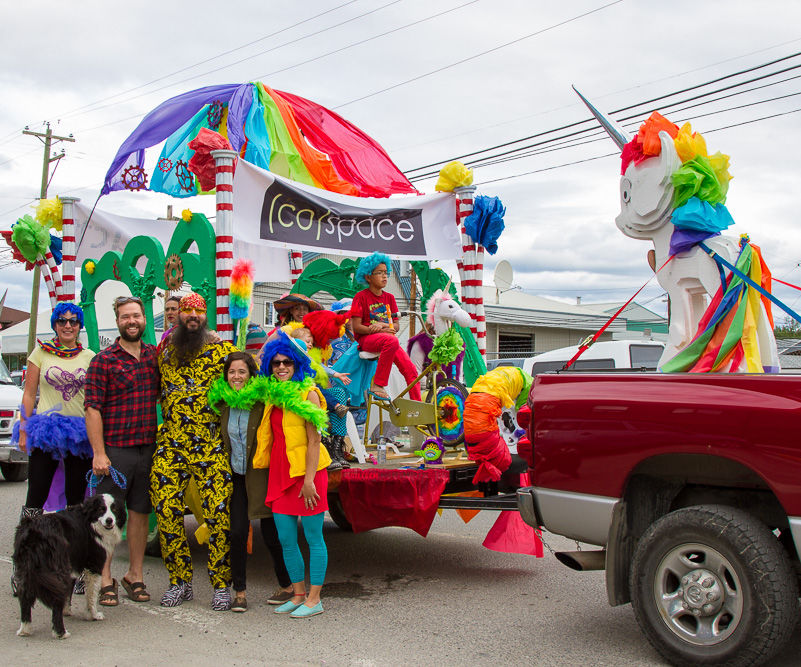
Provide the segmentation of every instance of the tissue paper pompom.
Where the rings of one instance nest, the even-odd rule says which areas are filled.
[[[44,227],[48,229],[54,229],[61,232],[63,224],[63,209],[61,200],[57,198],[40,200],[36,208],[36,220]]]
[[[182,217],[183,221],[187,222],[191,222],[192,218],[192,211],[189,209],[184,209],[182,212]]]
[[[690,122],[688,122],[682,126],[674,140],[674,144],[679,157],[683,163],[687,162],[698,156],[708,157],[707,148],[705,140],[701,134],[692,131]]]
[[[667,132],[674,140],[678,134],[679,129],[675,124],[671,122],[656,111],[654,111],[648,119],[643,123],[638,132],[637,139],[642,146],[642,151],[645,156],[656,156],[660,154],[661,150],[661,143],[659,137],[659,133],[663,131]]]
[[[50,244],[50,235],[47,230],[29,215],[25,215],[19,219],[16,224],[12,227],[12,239],[22,255],[29,262],[34,263],[39,255],[44,255],[49,248]]]
[[[709,159],[705,157],[699,156],[683,164],[672,176],[672,182],[674,186],[674,207],[681,207],[692,197],[696,197],[703,201],[708,202],[712,205],[725,202],[728,186],[728,180],[722,185]]]
[[[95,271],[95,263],[92,261],[87,261],[84,265],[84,267],[86,271],[89,275],[93,275]]]
[[[505,227],[503,218],[506,210],[498,197],[477,196],[474,200],[472,214],[466,218],[464,224],[465,230],[470,238],[484,246],[490,255],[494,255],[498,249],[497,241]]]
[[[456,161],[452,161],[444,166],[440,171],[438,180],[435,189],[441,192],[451,192],[454,188],[468,186],[473,183],[473,174],[472,170],[467,168],[462,162]]]

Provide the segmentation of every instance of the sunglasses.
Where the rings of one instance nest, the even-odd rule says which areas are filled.
[[[143,303],[141,298],[134,296],[120,296],[115,298],[114,303],[118,306],[133,302],[142,305]]]
[[[386,276],[388,275],[388,271],[373,271],[371,275],[378,276]]]
[[[74,327],[79,325],[77,318],[68,318],[60,317],[55,320],[55,324],[63,326],[69,325]]]
[[[290,359],[283,359],[279,360],[271,360],[271,368],[277,368],[281,366],[285,366],[287,367],[294,366],[294,362]]]
[[[193,313],[198,314],[206,314],[207,309],[203,308],[188,307],[184,307],[179,310],[185,314],[189,314]]]

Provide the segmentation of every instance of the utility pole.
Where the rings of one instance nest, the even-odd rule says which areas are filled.
[[[50,154],[52,144],[60,141],[75,142],[71,133],[68,137],[54,135],[48,121],[45,133],[32,131],[27,127],[23,130],[23,134],[37,137],[44,145],[44,156],[40,194],[40,200],[46,200],[49,182],[50,164],[59,160],[64,156],[64,151],[56,155]],[[28,355],[32,354],[36,341],[40,283],[40,268],[37,263],[34,268],[28,341]]]

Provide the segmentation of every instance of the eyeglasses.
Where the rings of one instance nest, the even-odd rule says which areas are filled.
[[[184,307],[179,310],[185,314],[189,314],[193,313],[198,314],[206,314],[207,310],[208,309],[196,307]]]
[[[69,325],[74,327],[78,325],[78,318],[68,318],[60,317],[55,320],[55,324],[63,326]]]
[[[277,368],[283,366],[289,367],[294,366],[294,362],[290,359],[283,359],[279,360],[275,359],[271,361],[271,368]]]
[[[388,275],[388,271],[373,271],[371,275],[378,276],[386,276]]]

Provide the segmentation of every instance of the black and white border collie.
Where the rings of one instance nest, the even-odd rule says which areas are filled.
[[[63,615],[70,615],[71,596],[76,578],[83,573],[85,578],[87,610],[90,620],[103,620],[103,614],[97,609],[102,567],[121,539],[121,533],[126,517],[124,507],[109,494],[101,494],[90,498],[76,507],[31,518],[23,518],[16,530],[13,558],[15,567],[21,622],[17,636],[31,636],[31,611],[37,599],[52,610],[52,628],[54,636],[59,639],[70,637],[64,626]]]

